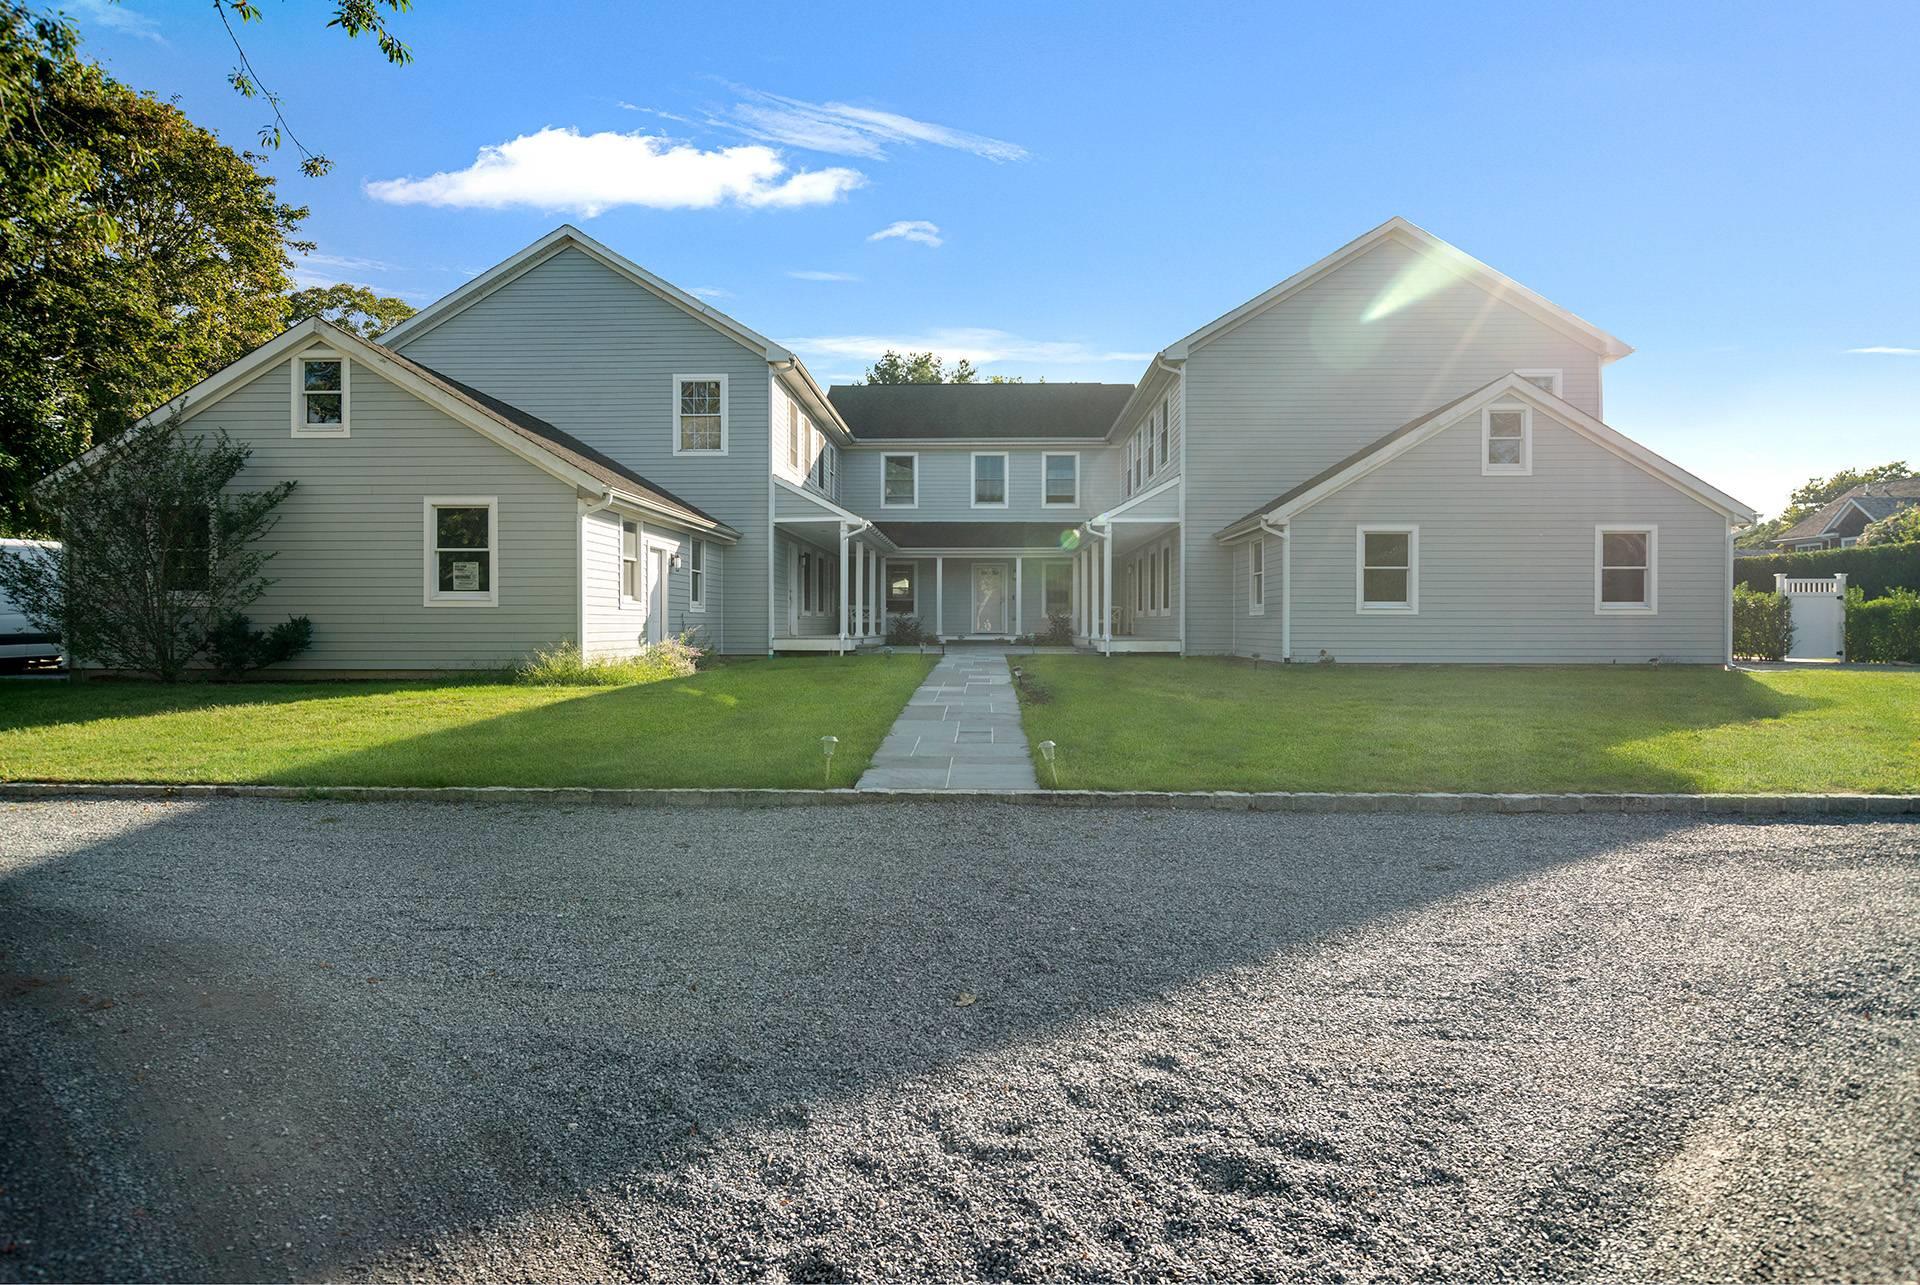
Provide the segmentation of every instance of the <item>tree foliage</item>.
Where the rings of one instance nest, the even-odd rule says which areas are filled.
[[[287,296],[287,323],[292,324],[317,316],[371,340],[415,314],[416,309],[400,298],[379,295],[369,287],[348,284],[311,287],[294,291]]]
[[[1903,543],[1920,541],[1920,502],[1867,525],[1862,531],[1857,544],[1868,546]]]
[[[1780,515],[1750,527],[1735,540],[1738,547],[1748,548],[1767,546],[1782,533],[1853,487],[1864,484],[1905,479],[1916,475],[1905,461],[1891,461],[1884,464],[1863,469],[1842,469],[1829,476],[1811,478],[1791,493],[1787,506]]]
[[[126,87],[80,56],[74,30],[63,20],[34,13],[15,0],[0,2],[0,534],[35,534],[46,529],[31,513],[28,489],[34,482],[276,333],[284,324],[288,249],[309,250],[309,243],[288,240],[308,211],[281,202],[253,156],[233,152],[171,105]]]
[[[969,360],[963,357],[948,371],[941,356],[929,351],[905,354],[890,349],[865,372],[865,383],[890,385],[905,384],[970,383],[977,382],[978,375]]]
[[[38,628],[60,634],[74,662],[176,681],[208,651],[219,628],[239,615],[273,583],[263,572],[272,555],[258,544],[277,523],[277,510],[295,488],[291,480],[258,490],[233,488],[251,453],[224,436],[186,438],[177,423],[168,421],[134,432],[86,465],[48,483],[48,500],[64,547],[54,556],[32,547],[18,554],[0,549],[0,588]]]

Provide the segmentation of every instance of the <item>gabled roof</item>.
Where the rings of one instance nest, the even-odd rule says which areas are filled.
[[[564,224],[382,334],[380,343],[395,348],[441,324],[554,256],[570,248],[586,254],[616,273],[771,361],[792,361],[795,354],[616,252],[571,225]]]
[[[1018,439],[1040,441],[1101,439],[1134,390],[1133,385],[1092,383],[931,384],[837,385],[828,392],[832,403],[857,440],[917,441]]]
[[[1856,485],[1827,503],[1773,539],[1777,542],[1812,539],[1827,533],[1849,509],[1858,508],[1871,523],[1920,502],[1920,477]]]
[[[129,432],[139,431],[165,418],[203,412],[267,368],[319,342],[368,366],[405,391],[560,480],[590,492],[607,492],[628,506],[731,541],[739,539],[737,531],[554,426],[515,407],[316,317],[296,324],[142,418]],[[99,445],[48,477],[47,482],[89,464],[115,448],[117,440]]]
[[[1609,362],[1630,354],[1632,347],[1398,215],[1219,318],[1164,349],[1164,356],[1173,361],[1185,360],[1191,351],[1320,280],[1351,260],[1390,240],[1402,245],[1451,270],[1455,274],[1588,345]]]
[[[1279,524],[1439,433],[1454,426],[1498,399],[1529,402],[1596,444],[1734,521],[1751,524],[1758,515],[1749,507],[1517,374],[1507,374],[1437,407],[1387,433],[1220,530],[1214,538],[1227,541],[1256,531],[1262,520]]]

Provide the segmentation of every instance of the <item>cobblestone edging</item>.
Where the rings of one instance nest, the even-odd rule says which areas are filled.
[[[1823,794],[1571,794],[1026,791],[883,789],[619,789],[515,787],[302,787],[277,785],[0,782],[0,799],[80,798],[190,800],[233,797],[306,801],[480,803],[652,806],[763,807],[855,805],[879,803],[957,801],[1023,806],[1149,809],[1189,809],[1306,813],[1358,813],[1375,812],[1523,814],[1640,813],[1767,815],[1920,815],[1920,795]]]

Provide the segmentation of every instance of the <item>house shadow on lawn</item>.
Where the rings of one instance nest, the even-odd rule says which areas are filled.
[[[676,1188],[675,1177],[747,1129],[780,1132],[805,1152],[813,1114],[1158,1001],[1172,990],[1434,904],[1543,874],[1679,827],[1659,817],[1570,826],[1537,819],[1407,818],[1108,813],[922,805],[743,812],[229,802],[150,807],[151,821],[127,827],[107,804],[80,804],[93,841],[0,878],[0,1036],[1,1184],[33,1243],[17,1267],[53,1277],[162,1276],[251,1279],[365,1274],[368,1263],[419,1276],[410,1252],[477,1237],[520,1235],[539,1214],[608,1198],[668,1224],[720,1193]],[[562,1260],[553,1275],[628,1273],[643,1265]],[[736,1225],[724,1253],[774,1253]],[[505,1246],[501,1271],[537,1275]]]

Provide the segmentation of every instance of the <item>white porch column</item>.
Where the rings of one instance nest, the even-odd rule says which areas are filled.
[[[866,597],[865,573],[866,569],[866,550],[864,544],[855,543],[853,550],[852,581],[851,587],[853,606],[850,632],[856,640],[862,637],[867,633],[864,613]]]
[[[1103,563],[1101,601],[1101,635],[1104,640],[1104,650],[1110,655],[1112,636],[1112,591],[1113,587],[1112,564],[1113,542],[1111,525],[1109,525],[1106,539],[1102,543],[1102,559]]]
[[[839,558],[838,595],[839,640],[844,644],[848,638],[848,604],[849,584],[848,580],[849,558],[849,537],[847,525],[843,522],[839,528]]]
[[[1075,550],[1073,567],[1074,623],[1076,635],[1082,638],[1087,637],[1087,622],[1090,618],[1087,594],[1087,577],[1088,551],[1083,547]]]
[[[1013,626],[1013,633],[1017,637],[1024,633],[1023,624],[1023,558],[1019,555],[1015,557],[1014,609],[1012,614]]]
[[[936,641],[944,641],[944,556],[936,556],[935,613],[935,629]]]

